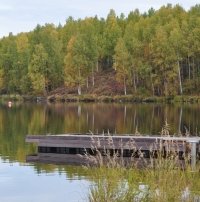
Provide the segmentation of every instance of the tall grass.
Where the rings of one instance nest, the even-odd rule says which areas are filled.
[[[127,201],[156,201],[160,202],[169,201],[192,201],[200,195],[200,186],[199,173],[195,172],[186,172],[179,169],[175,170],[141,170],[134,168],[129,169],[121,168],[111,168],[102,167],[98,168],[92,168],[94,184],[91,188],[89,195],[89,201],[94,202],[104,202]],[[200,200],[199,196],[198,201]]]
[[[138,158],[133,157],[129,159],[132,163],[126,167],[127,163],[115,153],[111,156],[109,152],[105,150],[103,154],[96,148],[97,152],[97,156],[85,155],[97,166],[86,168],[90,170],[94,182],[90,189],[88,198],[90,202],[120,202],[124,201],[137,202],[176,202],[180,201],[189,202],[200,201],[200,177],[199,166],[198,164],[195,173],[191,168],[189,161],[190,156],[183,154],[184,160],[181,160],[176,148],[170,148],[171,146],[170,142],[167,142],[169,148],[164,154],[162,148],[156,152],[156,159],[154,151],[151,152],[150,159],[145,160],[141,152]],[[169,127],[166,123],[162,130],[161,135],[169,135]],[[141,161],[143,166],[138,166]]]

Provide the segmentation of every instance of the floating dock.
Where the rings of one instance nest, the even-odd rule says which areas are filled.
[[[142,151],[144,157],[148,158],[150,157],[150,153],[160,151],[164,154],[172,151],[177,153],[181,157],[182,154],[185,153],[189,154],[191,159],[191,165],[194,166],[196,165],[197,158],[200,151],[199,147],[200,143],[200,137],[177,137],[149,136],[136,136],[127,134],[121,135],[94,135],[88,134],[84,135],[80,134],[62,134],[58,135],[26,135],[26,142],[31,143],[36,143],[38,148],[38,154],[35,156],[28,156],[27,159],[28,162],[39,162],[56,163],[67,163],[84,164],[87,162],[80,156],[84,156],[86,153],[90,155],[96,155],[97,151],[98,151],[105,155],[105,151],[109,151],[111,155],[117,152],[119,156],[126,158],[131,158],[134,154],[136,158]]]

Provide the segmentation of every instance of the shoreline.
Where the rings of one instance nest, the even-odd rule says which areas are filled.
[[[43,96],[23,95],[14,94],[10,95],[0,95],[0,99],[1,101],[26,102],[40,102],[59,103],[78,102],[82,102],[89,103],[89,102],[93,103],[97,102],[112,103],[167,103],[200,103],[200,96],[188,96],[190,95],[177,96],[157,97],[158,96],[150,97],[152,96],[147,97],[143,96],[126,95],[105,96],[102,95],[100,96],[88,94],[77,96],[79,95],[59,95]]]

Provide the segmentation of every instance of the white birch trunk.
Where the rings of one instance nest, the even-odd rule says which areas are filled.
[[[92,66],[92,85],[94,86],[95,85],[94,76],[94,68]]]
[[[125,75],[124,78],[124,94],[127,95],[126,82]]]
[[[81,95],[81,87],[79,83],[78,88],[78,95]]]

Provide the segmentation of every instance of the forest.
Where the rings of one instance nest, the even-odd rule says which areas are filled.
[[[186,11],[179,5],[173,6],[170,4],[162,7],[158,10],[150,9],[146,12],[142,13],[137,9],[130,12],[126,17],[123,13],[117,16],[114,10],[110,10],[106,18],[100,18],[96,16],[83,19],[75,19],[72,17],[68,17],[64,25],[57,26],[53,24],[37,25],[34,30],[26,33],[20,33],[14,36],[11,32],[7,37],[0,38],[0,94],[42,95],[46,96],[54,90],[62,86],[76,89],[76,94],[80,95],[84,93],[83,88],[87,88],[91,86],[95,86],[95,76],[100,72],[112,71],[114,79],[122,88],[121,94],[156,96],[198,95],[200,91],[200,5],[195,6]]]

